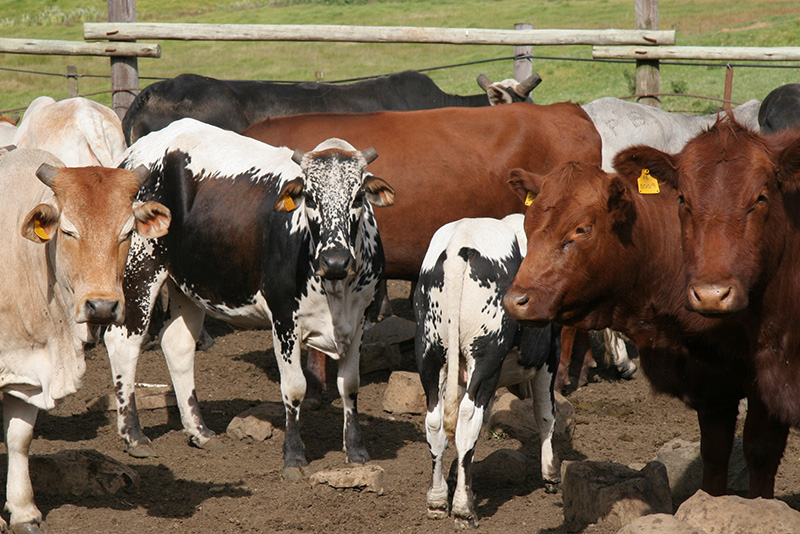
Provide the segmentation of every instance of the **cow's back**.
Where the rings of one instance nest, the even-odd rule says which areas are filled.
[[[507,184],[510,169],[519,167],[538,172],[545,172],[566,161],[577,160],[601,164],[600,138],[587,114],[576,104],[562,103],[545,106],[522,103],[482,108],[446,108],[418,111],[353,114],[310,114],[264,120],[242,133],[272,145],[309,150],[328,137],[340,137],[359,149],[374,147],[379,155],[370,170],[391,183],[397,192],[394,207],[376,212],[386,255],[388,277],[415,279],[433,233],[444,224],[462,218],[488,217],[501,218],[509,214],[522,212],[525,206]]]
[[[758,120],[762,133],[769,134],[787,129],[800,127],[800,83],[789,83],[772,90],[764,99],[758,114]]]
[[[33,101],[24,114],[14,140],[14,144],[22,148],[35,148],[48,151],[55,155],[68,166],[113,166],[126,148],[121,122],[112,110],[91,100],[79,97],[56,101],[50,97],[39,97]]]

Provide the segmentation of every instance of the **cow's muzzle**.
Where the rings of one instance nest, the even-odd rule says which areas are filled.
[[[75,322],[82,323],[89,323],[99,325],[120,324],[124,321],[124,307],[120,301],[115,299],[88,299],[79,307]]]
[[[329,280],[340,280],[355,274],[354,266],[355,262],[353,256],[346,250],[339,249],[321,252],[318,262],[318,267],[315,274]]]
[[[535,299],[530,292],[516,286],[512,286],[506,293],[503,299],[504,306],[511,317],[523,324],[527,326],[541,327],[545,326],[553,320],[549,313],[543,315],[535,304]]]
[[[712,283],[703,283],[695,280],[688,285],[686,296],[686,309],[696,312],[706,315],[716,315],[732,313],[745,309],[748,304],[747,294],[739,285],[731,280]]]

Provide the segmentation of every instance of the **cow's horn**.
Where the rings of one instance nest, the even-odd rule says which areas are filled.
[[[292,161],[293,161],[299,165],[300,165],[303,158],[305,154],[302,150],[296,148],[292,156]]]
[[[49,187],[52,187],[53,181],[58,173],[58,169],[55,167],[46,163],[42,163],[36,172],[37,178],[43,183]]]
[[[493,83],[492,82],[488,77],[488,76],[484,74],[480,74],[477,79],[477,82],[481,89],[485,91],[487,91],[489,86]]]
[[[376,151],[373,147],[370,147],[362,151],[362,154],[368,164],[375,160],[378,156],[377,152]]]
[[[536,87],[542,82],[542,79],[537,72],[533,74],[521,82],[519,84],[517,88],[518,93],[523,96],[527,96]]]
[[[134,169],[133,172],[137,180],[138,185],[141,186],[147,179],[150,175],[150,170],[144,165],[140,165]]]

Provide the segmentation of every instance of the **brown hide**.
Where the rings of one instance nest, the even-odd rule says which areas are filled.
[[[308,150],[329,137],[340,137],[360,149],[374,147],[380,156],[370,167],[371,172],[387,180],[396,190],[394,207],[375,212],[386,256],[386,277],[416,280],[426,250],[433,234],[442,225],[464,217],[501,217],[525,210],[524,203],[507,186],[508,172],[515,166],[543,173],[566,161],[577,160],[601,164],[601,142],[592,122],[579,106],[567,103],[544,106],[522,103],[482,108],[445,108],[433,110],[360,114],[313,114],[267,119],[248,128],[243,134],[273,145]]]
[[[517,320],[539,322],[554,321],[589,329],[612,328],[629,336],[639,349],[642,368],[656,389],[677,397],[699,412],[704,466],[703,489],[714,494],[726,493],[727,460],[735,431],[738,399],[748,396],[750,409],[744,434],[751,473],[750,495],[770,497],[773,493],[774,479],[786,439],[787,428],[764,414],[763,403],[752,386],[754,373],[748,354],[755,341],[753,329],[745,329],[735,320],[703,317],[684,308],[684,271],[680,248],[680,227],[677,192],[663,182],[660,194],[640,195],[635,184],[640,172],[633,148],[620,154],[615,162],[620,176],[606,174],[596,166],[572,163],[544,177],[516,170],[512,175],[512,184],[524,195],[528,190],[538,195],[526,213],[525,228],[529,240],[528,252],[504,301],[509,312]],[[752,313],[748,318],[757,323]]]
[[[770,411],[788,425],[800,427],[800,274],[800,240],[797,233],[800,220],[800,198],[797,191],[798,172],[800,168],[800,132],[791,132],[775,137],[763,137],[729,121],[722,121],[690,142],[673,160],[675,184],[683,197],[679,212],[682,231],[683,260],[686,266],[686,278],[682,280],[687,308],[711,316],[716,315],[740,321],[743,329],[757,329],[758,341],[753,358],[760,393]],[[756,313],[759,321],[750,320],[751,313]]]

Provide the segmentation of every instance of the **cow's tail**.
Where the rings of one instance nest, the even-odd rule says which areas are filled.
[[[447,320],[445,360],[446,364],[446,381],[444,395],[444,427],[448,439],[453,442],[457,423],[461,396],[459,380],[461,354],[460,347],[460,331],[461,305],[464,281],[467,268],[467,261],[462,254],[465,249],[454,248],[448,248],[445,267],[444,284],[446,290],[444,316]]]

